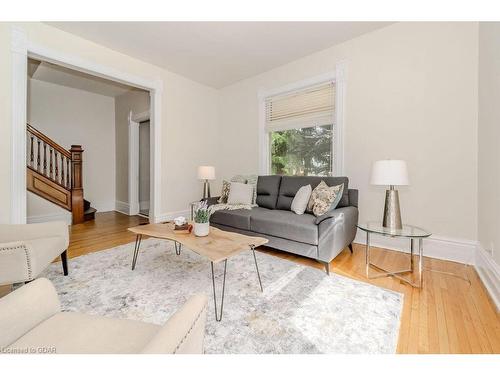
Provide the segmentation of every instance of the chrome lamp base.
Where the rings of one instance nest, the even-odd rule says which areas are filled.
[[[206,199],[211,197],[210,190],[210,185],[208,181],[209,180],[204,180],[203,191],[203,199]]]
[[[400,210],[399,197],[398,191],[393,188],[395,187],[391,185],[389,190],[386,190],[385,205],[384,209],[383,224],[384,227],[392,229],[402,229],[402,223]]]

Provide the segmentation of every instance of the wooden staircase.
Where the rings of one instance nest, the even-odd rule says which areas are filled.
[[[96,210],[90,206],[90,202],[84,199],[83,190],[82,156],[83,152],[81,145],[72,145],[70,150],[65,149],[40,131],[27,124],[27,190],[71,212],[73,225],[94,219]]]

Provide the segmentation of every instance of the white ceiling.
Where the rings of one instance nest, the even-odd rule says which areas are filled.
[[[136,90],[135,88],[95,76],[56,65],[46,62],[42,62],[32,59],[28,59],[28,76],[33,79],[73,88],[90,92],[106,96],[115,97],[123,94],[131,90]]]
[[[164,68],[194,80],[216,88],[220,88],[241,80],[264,72],[312,53],[329,47],[390,24],[386,22],[49,22],[50,25],[126,54]]]

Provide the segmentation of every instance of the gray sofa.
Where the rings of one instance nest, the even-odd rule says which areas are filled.
[[[227,210],[216,211],[210,218],[211,225],[220,229],[250,235],[256,235],[267,238],[269,247],[314,259],[324,264],[327,273],[329,273],[329,263],[344,249],[349,246],[352,253],[352,242],[355,237],[358,219],[358,191],[354,189],[348,189],[348,177],[285,176],[272,175],[268,176],[259,176],[257,186],[257,206],[251,209]],[[298,215],[291,211],[291,204],[294,197],[300,187],[309,184],[314,189],[323,179],[330,187],[344,182],[344,192],[337,208],[319,217],[315,217],[312,213]],[[216,198],[212,198],[208,203],[212,204],[216,202]]]

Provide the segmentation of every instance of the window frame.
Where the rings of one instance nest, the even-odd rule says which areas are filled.
[[[344,176],[344,123],[346,80],[347,64],[344,60],[336,64],[335,71],[297,82],[278,88],[271,90],[262,90],[258,92],[259,110],[259,175],[268,175],[271,171],[271,159],[270,155],[271,149],[271,140],[270,133],[266,129],[266,113],[265,106],[266,100],[270,97],[304,89],[316,85],[332,81],[335,85],[335,104],[334,117],[332,120],[334,139],[332,143],[332,149],[333,159],[331,176]]]

